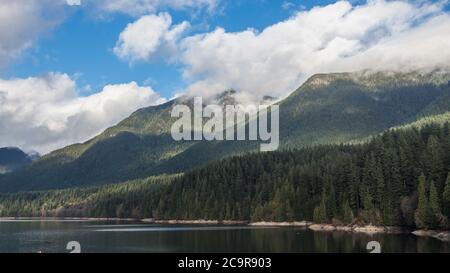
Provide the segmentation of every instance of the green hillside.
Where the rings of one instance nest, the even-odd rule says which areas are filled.
[[[11,194],[0,194],[0,216],[120,217],[197,220],[294,221],[308,220],[320,223],[393,225],[424,228],[449,229],[450,204],[450,123],[426,125],[420,130],[412,128],[391,130],[362,145],[328,145],[293,150],[251,154],[224,159],[181,175],[155,177],[125,183],[83,189],[77,188],[44,192],[30,192]]]
[[[366,71],[354,73],[320,74],[312,77],[288,97],[280,102],[280,143],[282,149],[304,147],[322,144],[344,143],[363,139],[380,133],[387,129],[425,119],[450,111],[449,99],[450,95],[450,75],[441,71],[400,73],[386,72],[371,73]],[[172,140],[169,131],[174,120],[169,117],[173,105],[192,101],[184,97],[161,105],[140,109],[123,121],[83,144],[76,144],[48,154],[29,167],[10,174],[0,176],[0,191],[36,190],[62,188],[121,182],[166,173],[176,173],[185,171],[231,155],[236,155],[258,150],[259,144],[255,142],[244,141],[186,142],[176,142]],[[234,92],[228,92],[226,98],[220,98],[225,102],[233,101]]]

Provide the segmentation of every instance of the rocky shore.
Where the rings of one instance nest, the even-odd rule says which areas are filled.
[[[307,227],[313,224],[312,222],[303,221],[289,222],[267,222],[264,221],[260,222],[254,222],[247,224],[250,226],[257,226],[276,227]]]
[[[432,237],[442,241],[449,242],[450,242],[450,232],[448,231],[444,231],[426,230],[417,230],[411,233],[419,237]]]
[[[201,219],[197,220],[157,220],[153,219],[149,218],[151,219],[142,219],[139,221],[146,223],[158,224],[179,225],[183,224],[188,225],[246,225],[249,223],[246,221],[223,220],[222,221],[216,220],[205,220]]]
[[[370,235],[386,233],[394,234],[407,233],[411,231],[401,227],[389,226],[361,225],[346,225],[318,224],[307,221],[281,222],[265,221],[255,222],[231,220],[205,220],[201,219],[197,220],[161,220],[151,219],[117,218],[69,217],[59,218],[51,217],[47,218],[33,217],[0,217],[0,222],[23,221],[64,221],[69,222],[74,221],[84,221],[88,222],[99,221],[138,221],[143,223],[154,224],[179,225],[245,225],[257,227],[297,227],[308,228],[313,231],[320,232],[345,232],[362,233]],[[417,230],[412,232],[415,236],[422,237],[431,237],[446,242],[450,242],[450,231],[426,230]]]
[[[299,227],[308,228],[314,231],[318,231],[331,232],[336,231],[360,233],[370,234],[368,235],[383,233],[407,233],[408,231],[400,227],[379,226],[369,225],[349,225],[345,226],[341,225],[321,224],[314,224],[313,222],[305,221],[284,222],[264,221],[257,222],[237,221],[202,220],[165,220],[143,219],[140,221],[147,223],[177,225],[177,224],[198,225],[245,225],[257,227]]]
[[[407,231],[400,227],[381,226],[367,225],[362,226],[360,225],[352,225],[344,226],[325,224],[313,224],[308,228],[314,231],[324,231],[328,232],[337,231],[349,232],[370,234],[368,235],[383,233],[406,233]]]

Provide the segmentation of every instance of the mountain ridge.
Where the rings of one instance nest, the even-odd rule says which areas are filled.
[[[409,123],[450,110],[450,106],[445,103],[450,96],[450,74],[441,71],[397,73],[365,72],[345,73],[319,74],[313,76],[285,99],[278,102],[280,109],[280,143],[282,149],[328,144],[345,143],[378,134],[390,128]],[[175,119],[170,117],[171,108],[178,103],[189,103],[190,98],[182,97],[157,106],[148,107],[137,110],[127,118],[84,143],[72,145],[48,154],[24,170],[0,177],[0,191],[33,190],[113,183],[167,173],[182,172],[228,156],[257,151],[258,143],[247,141],[212,141],[174,142],[170,135],[170,128]]]
[[[8,173],[17,170],[26,166],[32,164],[33,161],[39,159],[39,155],[36,153],[28,154],[24,152],[20,149],[16,147],[4,147],[0,149],[0,174]]]

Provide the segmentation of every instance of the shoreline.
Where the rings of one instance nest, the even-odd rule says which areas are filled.
[[[10,222],[31,221],[35,221],[50,222],[54,221],[65,222],[79,222],[100,221],[130,221],[128,222],[135,221],[140,221],[140,219],[130,218],[110,218],[104,217],[106,218],[84,217],[0,217],[0,223],[3,222]]]
[[[344,232],[358,234],[374,235],[379,234],[412,234],[418,237],[425,237],[434,238],[446,242],[450,242],[450,231],[442,230],[413,230],[398,226],[389,226],[361,225],[344,225],[318,224],[307,221],[280,222],[270,221],[262,221],[254,222],[238,220],[206,220],[202,219],[194,220],[160,220],[149,218],[112,218],[102,217],[98,218],[92,217],[0,217],[0,223],[5,222],[37,221],[48,222],[56,221],[63,222],[80,222],[109,221],[139,222],[149,224],[184,225],[242,225],[256,227],[295,227],[308,229],[317,232]]]
[[[183,224],[190,225],[248,225],[249,223],[248,221],[228,220],[205,220],[201,219],[195,220],[167,220],[145,219],[140,219],[140,221],[144,223],[155,224],[181,225]]]
[[[429,237],[437,239],[444,242],[450,242],[450,231],[429,230],[428,230],[416,230],[411,233],[418,237]]]
[[[368,235],[383,234],[404,234],[412,232],[408,229],[403,227],[393,226],[377,226],[369,224],[367,225],[346,225],[339,226],[341,225],[321,224],[311,224],[308,228],[314,231],[323,232],[334,232],[336,231],[356,233],[363,233]]]
[[[285,222],[261,221],[259,222],[251,222],[247,225],[252,226],[271,227],[304,227],[306,228],[312,225],[313,224],[312,222],[304,221]]]

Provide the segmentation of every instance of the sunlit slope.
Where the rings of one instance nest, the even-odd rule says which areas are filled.
[[[323,74],[313,76],[287,98],[280,102],[280,148],[287,148],[348,142],[366,138],[372,135],[378,134],[389,128],[410,123],[442,114],[450,110],[450,74],[440,71],[402,73],[384,72],[372,73],[368,72]],[[72,145],[45,156],[27,168],[0,177],[0,191],[34,190],[72,187],[117,182],[146,177],[157,174],[182,172],[221,158],[259,150],[259,143],[247,141],[177,142],[171,138],[170,129],[175,119],[169,117],[173,106],[179,103],[189,103],[190,99],[182,98],[157,106],[140,109],[118,124],[106,130],[101,134],[85,143]],[[227,97],[226,103],[234,101]]]

